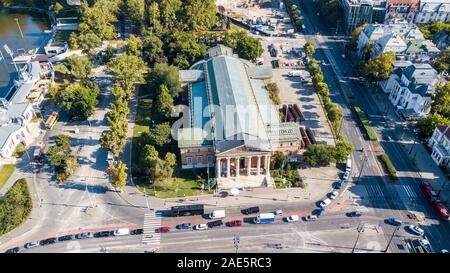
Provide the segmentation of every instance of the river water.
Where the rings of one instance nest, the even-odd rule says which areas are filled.
[[[24,49],[26,51],[45,45],[50,37],[49,33],[43,32],[50,29],[50,24],[48,15],[44,14],[27,14],[19,12],[8,11],[0,9],[0,50],[6,60],[0,60],[0,98],[5,96],[13,83],[13,79],[17,79],[14,67],[11,63],[11,59],[2,46],[6,45],[17,54],[18,50]],[[22,38],[17,24],[14,18],[18,18],[19,24],[23,34],[23,38]]]

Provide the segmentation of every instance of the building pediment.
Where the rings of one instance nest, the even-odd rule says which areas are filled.
[[[250,147],[245,145],[241,145],[241,146],[236,147],[217,154],[217,156],[223,157],[227,157],[227,156],[231,157],[236,156],[249,156],[267,153],[271,151],[262,150],[255,147]]]

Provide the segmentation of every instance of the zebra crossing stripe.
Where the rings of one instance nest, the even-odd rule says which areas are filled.
[[[158,213],[150,212],[144,215],[143,231],[142,242],[143,244],[152,245],[158,245],[160,244],[160,240],[161,234],[155,231],[161,227],[161,223],[162,221],[161,217],[161,213]]]

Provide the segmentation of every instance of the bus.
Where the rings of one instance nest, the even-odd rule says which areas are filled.
[[[172,217],[183,216],[200,215],[203,215],[204,213],[204,205],[199,204],[197,205],[191,205],[179,206],[175,206],[171,208],[171,215]]]
[[[45,123],[45,128],[48,129],[52,129],[57,122],[58,120],[58,112],[53,112],[48,118]]]

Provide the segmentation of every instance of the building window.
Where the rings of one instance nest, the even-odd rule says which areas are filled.
[[[203,164],[203,156],[197,156],[196,159],[197,166],[199,164]]]
[[[213,156],[212,155],[208,155],[208,163],[213,163]]]
[[[192,157],[186,157],[187,165],[192,165]]]

